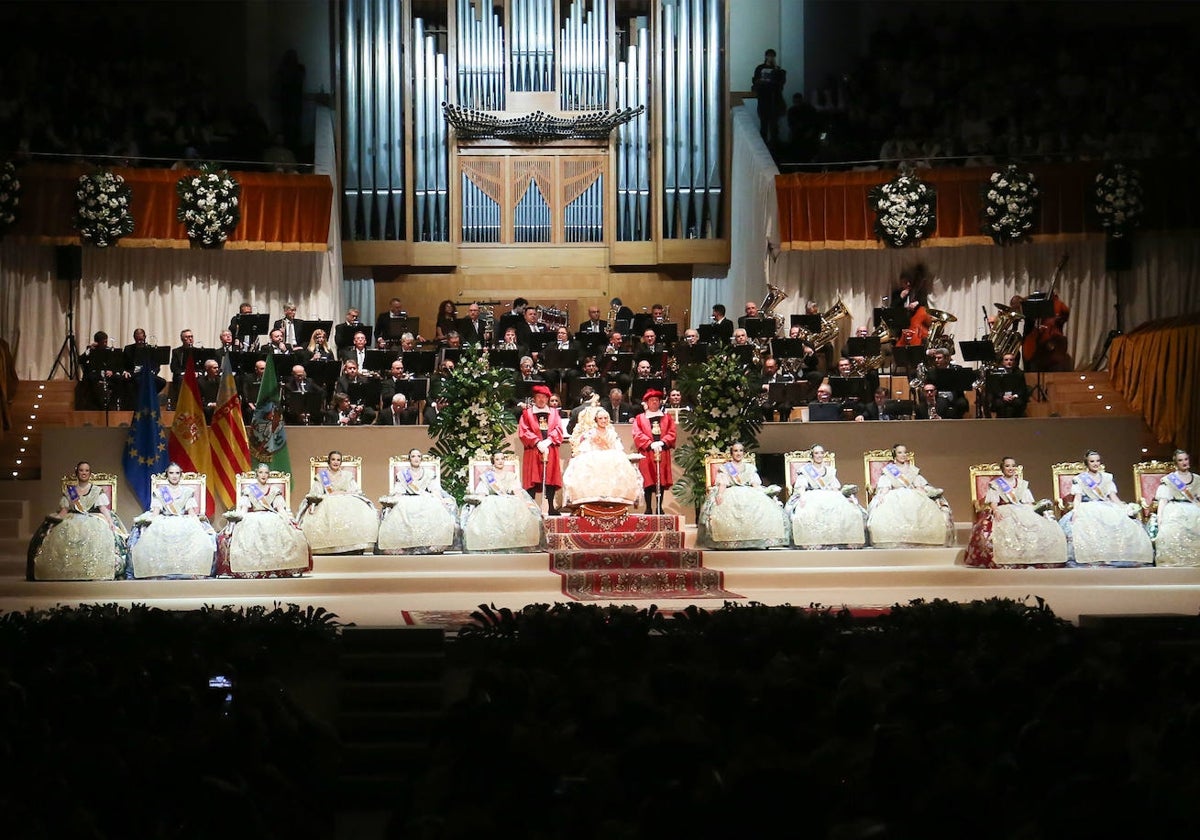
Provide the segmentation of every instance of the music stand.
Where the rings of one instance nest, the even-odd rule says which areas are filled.
[[[659,391],[665,395],[668,391],[667,380],[663,378],[650,378],[646,379],[637,379],[633,381],[631,388],[631,402],[635,403],[640,402],[646,391],[654,389]]]
[[[392,362],[396,359],[400,357],[399,353],[393,350],[369,349],[364,351],[363,371],[368,370],[383,374],[389,369]],[[351,360],[342,360],[342,365],[346,361]]]
[[[747,345],[745,346],[731,346],[731,350],[735,356],[737,356],[744,367],[748,368],[753,366],[753,357],[755,348]]]
[[[654,324],[653,317],[650,313],[640,313],[634,315],[631,323],[631,330],[640,335],[648,328],[652,328]]]
[[[614,321],[613,332],[617,332],[624,336],[628,336],[631,332],[633,323],[632,319],[618,319]]]
[[[897,368],[902,368],[907,372],[915,372],[916,367],[925,361],[927,348],[923,345],[896,346],[893,351],[893,371]]]
[[[997,361],[994,346],[990,339],[966,341],[959,341],[960,351],[964,362],[981,362],[987,364]]]
[[[334,360],[308,360],[303,366],[309,379],[330,390],[337,378],[340,370],[340,363]]]
[[[430,376],[434,372],[437,354],[432,351],[409,351],[401,354],[405,370],[415,376],[423,375]]]
[[[776,333],[776,323],[773,318],[752,318],[746,320],[743,327],[746,331],[748,337],[752,339],[773,338]]]
[[[156,371],[169,364],[171,350],[170,346],[162,346],[144,345],[137,348],[134,353],[133,360],[135,368],[149,364],[155,366]]]
[[[633,368],[635,354],[631,353],[619,353],[614,356],[609,356],[605,357],[602,367],[607,369],[609,375],[616,373],[623,374],[630,374]]]
[[[884,402],[884,409],[883,413],[892,418],[900,419],[901,417],[905,417],[909,419],[913,416],[915,409],[915,403],[911,400],[899,400],[889,399]]]
[[[357,332],[362,332],[366,338],[366,346],[370,348],[373,344],[373,326],[363,324],[353,325],[347,324],[343,322],[336,327],[334,331],[334,342],[339,349],[352,346],[353,344],[353,337]]]
[[[580,360],[579,350],[574,348],[560,349],[556,346],[544,348],[541,359],[545,369],[577,369],[580,365]]]
[[[707,345],[700,343],[693,345],[689,345],[685,343],[680,343],[675,346],[673,354],[681,369],[689,365],[701,363],[707,360],[708,356],[708,349]]]
[[[269,315],[265,313],[251,313],[234,315],[234,336],[236,343],[245,346],[256,344],[260,336],[269,335]]]
[[[440,362],[450,361],[457,365],[460,361],[463,348],[451,348],[448,347],[440,349],[439,354]]]
[[[829,402],[831,403],[810,402],[808,406],[808,418],[809,422],[829,421],[840,421],[842,418],[842,406],[838,403]]]
[[[656,335],[658,345],[674,345],[678,340],[678,327],[676,323],[664,322],[651,325]]]
[[[605,333],[601,332],[580,331],[574,334],[574,340],[578,342],[585,350],[586,354],[594,354],[598,348],[607,343],[607,337]]]
[[[822,328],[822,323],[820,315],[798,314],[791,314],[789,322],[789,327],[794,327],[798,326],[803,330],[807,331],[810,335],[820,332]]]
[[[310,341],[314,332],[319,329],[325,332],[327,342],[330,336],[333,324],[332,320],[303,320],[299,322],[299,326],[296,331],[296,338],[297,344],[303,347],[307,345]]]
[[[606,386],[604,380],[600,377],[579,377],[574,379],[568,380],[568,400],[578,406],[580,398],[580,393],[583,387],[590,386],[596,394],[602,398],[607,396]]]
[[[389,343],[399,343],[405,333],[411,333],[414,337],[418,334],[419,318],[400,317],[396,318],[388,317],[381,320],[382,332],[378,337],[384,339]]]
[[[908,328],[911,321],[911,317],[907,310],[902,307],[878,307],[873,310],[873,318],[877,329],[882,324],[886,324],[890,333],[894,337],[899,337],[904,329]]]
[[[829,376],[829,382],[831,389],[832,397],[840,401],[848,399],[853,399],[860,403],[865,404],[871,402],[873,397],[873,390],[870,386],[870,381],[865,377],[849,377]]]
[[[1055,314],[1053,300],[1048,296],[1044,298],[1023,300],[1021,304],[1022,313],[1025,324],[1035,330],[1046,319],[1054,318]],[[1031,370],[1036,373],[1036,384],[1030,396],[1030,400],[1048,401],[1048,394],[1044,385],[1044,372],[1040,367],[1036,368],[1032,367],[1032,359],[1024,359],[1026,372]]]
[[[696,327],[699,337],[699,343],[706,345],[716,343],[719,341],[715,325],[710,323],[708,324],[701,324]]]
[[[290,414],[299,425],[323,425],[324,421],[323,412],[323,400],[324,394],[316,389],[307,391],[303,393],[285,387],[282,392],[284,404],[285,417]],[[316,422],[311,422],[315,416]]]
[[[846,350],[847,357],[856,357],[871,358],[880,355],[881,342],[879,336],[855,336],[847,339]]]
[[[809,382],[804,380],[789,382],[777,382],[768,384],[767,397],[770,404],[781,404],[796,406],[809,403],[811,386]]]
[[[395,383],[395,393],[403,393],[410,404],[428,400],[429,382],[429,378],[412,378],[414,379],[402,380]]]

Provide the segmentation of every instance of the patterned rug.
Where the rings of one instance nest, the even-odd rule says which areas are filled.
[[[614,516],[569,516],[547,520],[551,572],[561,575],[563,594],[575,600],[653,599],[734,599],[743,597],[724,589],[722,572],[704,568],[702,551],[686,548],[678,516],[652,516],[621,513]]]

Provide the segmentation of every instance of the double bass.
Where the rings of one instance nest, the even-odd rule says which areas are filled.
[[[1072,369],[1064,327],[1069,317],[1070,309],[1054,291],[1068,258],[1068,254],[1064,254],[1057,267],[1048,292],[1032,294],[1027,299],[1014,295],[1014,309],[1025,301],[1049,300],[1054,314],[1038,319],[1026,320],[1026,331],[1022,345],[1022,354],[1027,371],[1062,371]]]

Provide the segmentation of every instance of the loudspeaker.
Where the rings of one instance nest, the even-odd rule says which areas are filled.
[[[1105,267],[1107,271],[1127,271],[1132,269],[1133,259],[1132,237],[1127,235],[1119,238],[1107,237],[1105,248]]]
[[[64,246],[56,246],[55,251],[56,275],[59,280],[64,281],[76,282],[82,280],[82,247],[77,245],[68,245]]]

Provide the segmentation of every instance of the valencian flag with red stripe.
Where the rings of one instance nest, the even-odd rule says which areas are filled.
[[[237,474],[250,470],[250,457],[248,440],[243,418],[241,404],[230,359],[227,354],[223,360],[216,408],[209,431],[210,456],[216,491],[227,509],[233,509],[237,498],[236,483]]]
[[[184,380],[180,390],[176,409],[168,440],[168,452],[171,460],[179,464],[184,471],[208,474],[210,470],[210,456],[207,425],[199,392],[193,356],[189,355]],[[214,510],[211,491],[206,494],[206,511]]]

